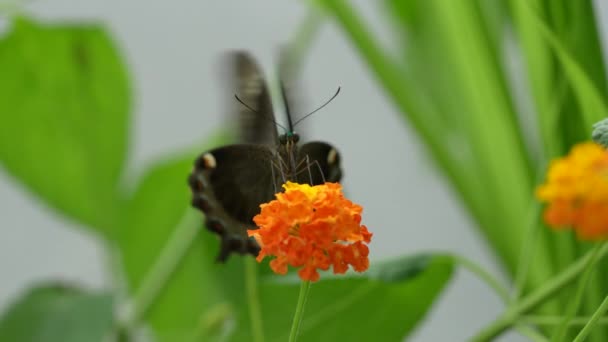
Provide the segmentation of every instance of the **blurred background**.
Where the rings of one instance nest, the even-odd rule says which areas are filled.
[[[53,21],[92,21],[104,23],[128,64],[134,96],[133,144],[129,159],[130,176],[136,176],[153,160],[190,147],[223,126],[226,95],[218,77],[218,61],[223,52],[230,49],[246,49],[256,56],[269,77],[273,76],[279,46],[291,38],[310,9],[303,3],[274,0],[262,1],[190,1],[168,2],[130,1],[38,0],[26,4],[26,12],[37,18]],[[425,156],[425,149],[388,100],[342,33],[331,21],[323,23],[303,66],[304,112],[313,110],[333,94],[337,86],[343,87],[340,95],[327,107],[306,121],[306,135],[311,139],[328,141],[339,148],[343,158],[344,184],[351,198],[364,206],[364,222],[375,235],[370,247],[372,261],[399,255],[428,251],[444,251],[458,254],[474,260],[503,279],[499,268],[451,192]],[[58,217],[0,170],[0,310],[4,310],[24,289],[37,282],[57,277],[96,289],[108,286],[107,258],[93,236],[75,227],[75,223]],[[500,300],[480,281],[462,269],[457,269],[455,276],[411,339],[415,341],[464,340],[499,314],[503,308]],[[353,1],[376,31],[387,30],[381,11],[373,1]],[[597,1],[600,26],[608,11],[608,4]],[[518,336],[509,333],[502,340],[520,340]],[[0,30],[6,29],[6,20],[0,17]]]

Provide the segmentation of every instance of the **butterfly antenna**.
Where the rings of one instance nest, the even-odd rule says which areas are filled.
[[[339,92],[340,94],[341,87],[338,87],[338,88],[335,94],[328,100],[322,105],[318,108],[310,113],[307,114],[301,118],[296,121],[293,125],[294,126],[295,126],[302,121],[308,117],[312,115],[323,108],[327,105],[338,96]]]
[[[293,132],[294,130],[294,126],[295,126],[292,121],[291,113],[287,96],[285,87],[282,81],[280,81],[280,83],[281,93],[285,109],[287,115],[289,131],[287,132]]]
[[[238,102],[251,111],[259,115],[263,118],[271,122],[285,130],[287,129],[284,126],[262,114],[258,111],[254,109],[239,98],[237,94],[234,95]]]

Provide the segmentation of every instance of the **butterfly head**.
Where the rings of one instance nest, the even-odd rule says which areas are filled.
[[[279,136],[279,141],[280,145],[289,147],[294,145],[298,143],[300,138],[298,134],[292,131],[289,131]]]

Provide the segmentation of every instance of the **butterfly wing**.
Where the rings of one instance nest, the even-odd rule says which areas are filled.
[[[273,177],[272,163],[274,156],[272,151],[264,146],[239,144],[222,147],[203,153],[195,162],[194,168],[189,178],[189,182],[192,192],[192,205],[203,211],[206,216],[206,225],[208,229],[218,234],[221,239],[221,248],[218,260],[224,262],[232,251],[241,254],[250,254],[257,256],[260,248],[255,241],[247,237],[247,229],[255,229],[252,219],[260,210],[259,205],[273,199],[276,186],[280,186]]]
[[[297,173],[298,183],[308,183],[314,185],[323,184],[324,182],[339,182],[342,176],[342,172],[340,162],[340,156],[337,150],[332,146],[323,142],[314,141],[302,145],[298,150],[299,165],[304,165],[304,169]]]
[[[228,77],[230,81],[230,89],[246,106],[240,103],[234,98],[230,100],[231,105],[230,112],[237,115],[235,122],[238,122],[239,143],[258,144],[270,146],[275,146],[277,139],[277,132],[272,104],[269,92],[262,72],[255,60],[246,52],[239,51],[228,54],[228,60],[227,67],[230,74]]]

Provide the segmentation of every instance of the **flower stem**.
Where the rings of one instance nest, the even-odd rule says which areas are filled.
[[[477,264],[463,257],[455,255],[452,255],[452,259],[475,275],[480,279],[485,282],[488,286],[494,290],[504,303],[509,303],[510,299],[509,291],[491,274]],[[547,339],[534,330],[523,325],[518,325],[514,328],[522,335],[528,337],[532,341],[545,341]]]
[[[472,341],[488,341],[499,335],[516,322],[519,317],[531,311],[551,297],[557,292],[575,280],[586,268],[588,261],[593,257],[594,251],[590,251],[556,276],[546,282],[539,288],[522,298],[511,306],[500,316],[493,322],[473,337]],[[608,244],[603,244],[600,249],[597,256],[598,260],[604,257],[608,252]]]
[[[543,315],[539,316],[533,315],[528,315],[520,317],[521,322],[532,324],[538,326],[555,326],[560,324],[564,316],[550,315]],[[591,316],[578,316],[572,318],[569,323],[570,326],[579,326],[581,327],[587,324],[592,318]],[[596,324],[604,325],[608,325],[608,317],[600,317]]]
[[[289,342],[294,342],[296,341],[299,329],[303,315],[305,305],[310,287],[310,281],[303,281],[301,284],[299,296],[297,305],[293,320],[292,326],[289,338]]]
[[[585,264],[585,270],[577,288],[576,292],[563,318],[561,323],[552,338],[552,341],[556,341],[558,342],[563,340],[569,326],[570,320],[574,317],[578,310],[591,275],[593,271],[601,245],[602,244],[597,244],[591,251],[591,256]]]
[[[250,320],[252,329],[252,341],[257,342],[263,342],[264,340],[263,327],[260,302],[259,301],[259,297],[257,285],[257,263],[252,257],[245,257],[245,278],[247,298],[248,303]]]
[[[538,242],[541,226],[537,223],[541,212],[541,207],[540,202],[534,200],[532,206],[530,216],[527,220],[526,231],[525,230],[523,241],[518,260],[514,282],[513,290],[511,294],[510,302],[515,302],[519,297],[522,292],[527,280],[528,273],[532,259],[531,256]],[[540,169],[544,171],[545,167]],[[533,183],[538,185],[538,182]],[[539,179],[538,175],[536,178]]]
[[[503,286],[500,283],[496,278],[481,267],[477,264],[463,257],[455,255],[451,255],[452,259],[457,263],[468,270],[486,283],[489,287],[493,289],[498,296],[506,303],[509,301],[509,291]]]
[[[608,310],[608,295],[591,317],[587,323],[575,338],[573,341],[576,342],[582,342],[592,330],[598,322],[604,315]]]

